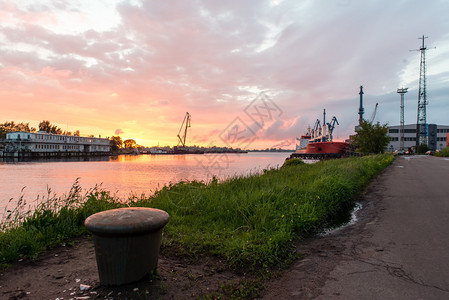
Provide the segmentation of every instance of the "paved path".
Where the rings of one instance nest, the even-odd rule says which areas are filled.
[[[266,299],[437,299],[449,299],[449,159],[423,156],[399,157],[372,185],[362,204],[358,222],[333,234],[311,241],[300,250],[305,254],[304,259],[300,260],[281,278],[273,282]]]

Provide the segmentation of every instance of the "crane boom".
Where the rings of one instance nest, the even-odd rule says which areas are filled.
[[[317,119],[313,128],[311,131],[311,135],[313,139],[314,138],[317,137],[321,135],[321,128],[320,121],[321,120]]]
[[[372,124],[375,118],[378,106],[378,103],[376,103],[375,106],[373,113],[371,116],[371,117],[369,121],[370,124]]]
[[[337,118],[334,116],[331,120],[331,122],[327,123],[328,129],[329,140],[332,141],[333,139],[333,131],[335,127],[335,124],[339,125]]]
[[[187,111],[183,121],[179,131],[177,135],[178,139],[178,146],[186,147],[186,140],[188,128],[191,127],[191,117],[189,113]],[[180,136],[181,132],[183,132],[183,136],[182,137]]]

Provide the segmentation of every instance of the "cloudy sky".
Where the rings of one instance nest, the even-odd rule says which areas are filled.
[[[41,120],[49,120],[66,130],[103,136],[120,135],[123,139],[133,138],[141,145],[175,145],[179,128],[186,112],[192,114],[191,127],[187,138],[188,144],[239,146],[253,148],[280,146],[294,149],[294,139],[326,111],[328,120],[335,115],[340,123],[333,135],[338,139],[346,139],[358,121],[359,87],[364,86],[365,119],[371,117],[375,103],[379,103],[375,121],[397,125],[399,121],[399,96],[395,89],[408,86],[409,91],[406,95],[405,123],[416,123],[420,53],[412,50],[420,48],[419,36],[426,35],[427,54],[428,122],[449,125],[449,1],[438,1],[270,0],[114,1],[110,0],[0,1],[0,121],[30,122],[35,127]]]

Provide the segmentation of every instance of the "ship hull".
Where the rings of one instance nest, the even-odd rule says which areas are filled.
[[[295,152],[304,153],[344,153],[349,150],[349,144],[344,142],[316,142],[314,143],[309,143],[305,149],[301,149]]]
[[[343,142],[316,142],[312,143],[309,143],[306,148],[298,150],[290,156],[290,158],[313,159],[323,159],[338,158],[352,156],[357,155],[351,148],[350,144]]]

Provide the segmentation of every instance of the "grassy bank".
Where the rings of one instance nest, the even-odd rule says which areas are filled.
[[[86,217],[98,211],[124,206],[142,206],[159,208],[168,212],[171,217],[169,224],[164,228],[163,250],[182,255],[195,256],[203,253],[216,255],[226,260],[229,266],[246,265],[257,267],[275,265],[292,257],[293,239],[309,235],[337,223],[341,216],[346,214],[353,205],[354,198],[369,182],[375,176],[392,162],[393,157],[388,155],[377,155],[364,157],[325,161],[310,165],[293,160],[278,170],[265,170],[262,174],[246,177],[236,177],[220,183],[216,180],[206,184],[199,182],[183,182],[165,187],[154,195],[149,197],[131,198],[126,203],[122,203],[107,192],[100,189],[94,189],[83,195],[79,186],[75,184],[69,194],[62,199],[50,198],[36,210],[25,215],[21,212],[12,212],[7,222],[3,223],[0,235],[0,263],[6,263],[21,257],[33,257],[48,247],[69,241],[71,237],[85,233],[83,223]]]

